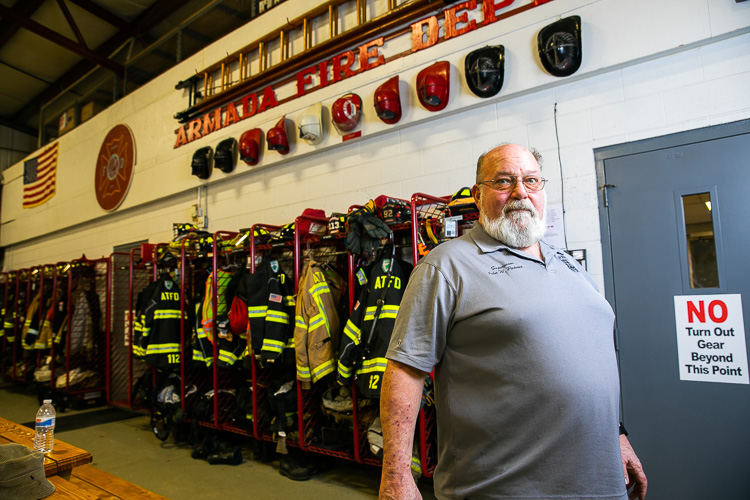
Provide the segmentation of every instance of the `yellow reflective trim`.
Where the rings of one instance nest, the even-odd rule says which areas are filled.
[[[236,362],[238,358],[236,356],[229,352],[220,350],[218,355],[218,359],[230,365],[232,365]]]
[[[411,465],[411,469],[416,472],[420,474],[422,473],[421,462],[417,457],[412,457]]]
[[[149,344],[146,349],[146,355],[152,354],[175,353],[180,352],[180,347],[179,343],[165,343],[163,344]]]
[[[308,330],[314,330],[323,325],[327,325],[327,321],[326,323],[324,316],[323,318],[323,314],[318,314],[312,318],[308,327]],[[328,330],[327,327],[326,330]]]
[[[339,360],[338,365],[338,373],[344,378],[348,378],[351,376],[352,370],[351,368],[347,367],[340,362]]]
[[[306,367],[298,364],[296,365],[297,371],[297,373],[309,376],[310,372],[310,371],[309,367]]]
[[[284,343],[283,342],[270,339],[264,339],[261,349],[263,351],[268,351],[281,353],[284,347]]]
[[[359,345],[360,341],[361,333],[360,329],[351,322],[351,320],[348,320],[344,329],[344,334],[348,337],[353,341],[355,345]]]
[[[249,318],[253,318],[264,317],[268,308],[267,306],[256,306],[250,307],[249,305],[248,310],[248,316]]]
[[[278,311],[269,311],[266,316],[266,321],[281,323],[285,324],[289,324],[289,315],[286,313]]]
[[[329,360],[316,367],[313,371],[313,382],[317,381],[323,377],[333,372],[335,367],[333,358]]]
[[[325,293],[330,293],[330,290],[327,283],[324,281],[317,283],[309,288],[309,293],[312,295],[317,295]]]
[[[181,315],[179,310],[159,310],[154,312],[154,319],[180,319]]]
[[[358,374],[376,372],[384,372],[387,366],[388,360],[385,358],[372,358],[374,359],[364,360],[362,366],[357,372]]]

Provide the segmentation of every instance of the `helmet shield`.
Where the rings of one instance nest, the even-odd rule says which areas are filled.
[[[402,111],[400,100],[399,85],[399,76],[394,76],[376,89],[374,96],[374,106],[378,117],[384,122],[388,124],[395,124],[401,119]]]
[[[570,76],[578,70],[581,64],[582,58],[581,22],[580,16],[573,16],[559,20],[541,29],[537,38],[538,51],[541,62],[545,70],[554,76],[561,77]]]
[[[215,166],[224,173],[231,173],[234,169],[236,164],[237,150],[237,143],[236,139],[232,137],[222,141],[217,145],[214,157]]]
[[[352,93],[348,93],[334,101],[331,110],[331,116],[333,124],[340,133],[345,133],[354,129],[358,124],[361,116],[362,100],[357,94]]]
[[[289,143],[286,131],[286,123],[285,116],[282,117],[275,126],[268,131],[267,134],[268,149],[276,151],[285,156],[289,151]]]
[[[241,159],[248,165],[253,166],[259,162],[262,140],[262,130],[259,128],[255,128],[247,131],[242,134],[239,144],[239,154]]]
[[[420,71],[417,76],[417,90],[418,98],[423,107],[430,111],[439,111],[443,109],[447,106],[449,98],[450,66],[449,62],[445,61],[440,61]]]
[[[212,157],[212,149],[210,146],[206,146],[195,151],[192,158],[191,167],[191,173],[201,179],[206,179],[210,178],[212,169],[211,161]]]
[[[323,135],[321,115],[322,111],[322,107],[321,103],[315,103],[306,109],[300,117],[298,126],[299,132],[299,137],[304,140],[309,144],[314,145],[319,144],[322,140]]]
[[[467,84],[472,92],[479,97],[486,98],[491,97],[499,93],[503,85],[504,79],[504,46],[500,45],[494,46],[486,46],[471,52],[465,57],[465,76]]]

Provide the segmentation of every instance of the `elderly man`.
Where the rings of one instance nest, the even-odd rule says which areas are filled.
[[[434,368],[438,434],[438,463],[434,477],[436,496],[441,499],[511,499],[550,498],[625,499],[632,486],[631,497],[646,498],[646,477],[627,439],[618,429],[619,405],[619,381],[613,339],[613,312],[592,281],[574,259],[541,239],[545,231],[545,179],[541,177],[540,156],[518,145],[506,144],[493,149],[478,159],[476,182],[472,191],[480,212],[479,224],[462,237],[438,246],[415,267],[405,293],[387,356],[389,361],[382,389],[381,414],[385,444],[380,498],[403,500],[421,497],[410,474],[412,443],[424,377]]]

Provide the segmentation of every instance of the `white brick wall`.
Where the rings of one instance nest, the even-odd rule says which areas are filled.
[[[340,212],[381,194],[409,198],[415,191],[444,196],[474,182],[476,156],[502,141],[537,147],[544,154],[550,204],[564,200],[569,248],[587,248],[589,270],[602,285],[601,246],[593,149],[709,125],[750,118],[750,3],[736,4],[722,0],[666,0],[662,2],[607,0],[557,0],[515,17],[385,65],[229,127],[174,151],[174,112],[185,107],[186,98],[172,88],[177,80],[247,43],[251,22],[62,138],[58,194],[48,204],[33,210],[20,210],[19,182],[5,184],[0,241],[6,248],[6,270],[88,256],[108,255],[115,245],[147,238],[155,242],[170,240],[173,222],[187,222],[198,184],[208,185],[209,230],[238,230],[258,222],[284,225],[308,207]],[[331,126],[321,146],[296,143],[287,157],[265,150],[259,167],[250,168],[241,161],[232,175],[215,171],[210,183],[202,183],[188,174],[192,151],[257,126],[269,130],[284,112],[292,123],[311,102],[322,101],[328,108],[337,96],[354,89],[364,100],[363,138],[345,143]],[[104,133],[117,123],[127,123],[135,133],[138,158],[132,187],[121,209],[105,217],[93,198],[93,167]],[[580,14],[584,21],[584,65],[574,77],[559,80],[543,73],[533,53],[536,31],[559,16]],[[469,93],[463,82],[463,55],[487,43],[505,43],[508,56],[504,89],[496,98],[481,100]],[[429,113],[418,106],[413,88],[417,71],[440,59],[450,60],[453,83],[449,107],[442,113]],[[405,118],[395,127],[380,123],[371,108],[374,88],[395,73],[400,75]],[[265,25],[297,16],[300,2],[286,2],[264,16]],[[19,175],[20,163],[6,172],[6,180]],[[343,12],[343,23],[351,22],[352,13]],[[557,160],[558,136],[562,164]],[[554,117],[555,102],[558,110],[556,131]],[[289,135],[297,135],[290,122]]]

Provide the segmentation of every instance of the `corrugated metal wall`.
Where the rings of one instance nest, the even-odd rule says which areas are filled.
[[[37,144],[36,137],[20,132],[4,126],[0,126],[0,171],[4,171],[7,167],[17,163],[27,156],[37,148]]]

